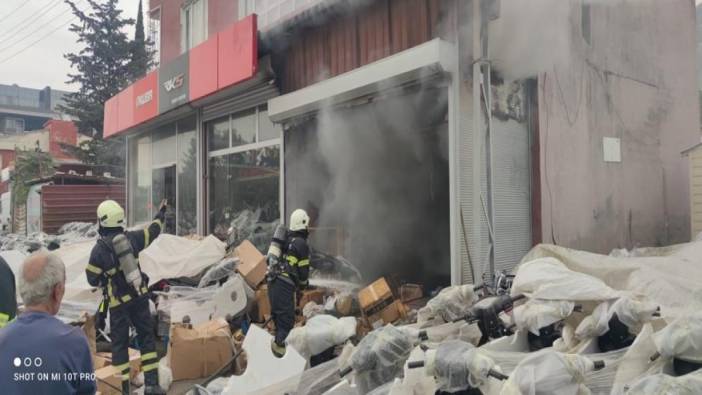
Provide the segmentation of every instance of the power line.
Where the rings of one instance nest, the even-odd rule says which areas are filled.
[[[57,31],[62,28],[66,27],[76,19],[77,19],[77,16],[74,16],[64,24],[60,25],[48,32],[46,34],[35,41],[24,47],[18,51],[0,61],[0,64],[2,64],[22,53],[36,44],[48,37],[53,33]]]
[[[36,15],[30,15],[8,30],[4,33],[0,35],[10,34],[4,38],[0,40],[0,44],[1,43],[14,36],[18,33],[22,31],[23,27],[31,25],[31,23],[24,26],[25,22],[29,21],[29,20],[34,18],[34,21],[38,21],[42,16],[47,14],[51,10],[57,6],[62,3],[62,0],[56,0],[55,2],[43,10],[43,11]],[[15,29],[19,27],[19,29]]]
[[[32,31],[23,37],[16,41],[12,42],[8,45],[2,48],[0,48],[0,52],[6,51],[8,49],[29,38],[36,33],[43,29],[47,26],[42,24],[36,29]],[[57,18],[61,16],[66,14],[68,12],[73,10],[69,8],[54,16],[54,18]],[[0,44],[8,39],[6,38],[7,39],[0,40]]]
[[[0,18],[0,22],[4,21],[4,20],[18,11],[30,2],[32,0],[23,0],[22,4],[18,7],[13,10],[6,15],[4,17]]]

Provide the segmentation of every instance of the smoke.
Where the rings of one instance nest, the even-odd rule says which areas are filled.
[[[317,212],[316,227],[342,227],[344,231],[345,255],[359,267],[367,280],[383,275],[393,274],[416,281],[446,283],[449,273],[449,216],[447,146],[445,120],[447,109],[446,89],[415,87],[411,93],[405,89],[392,95],[376,98],[370,103],[344,108],[328,106],[319,112],[317,119],[288,133],[286,167],[292,173],[302,172],[303,181],[288,186],[288,212],[300,205]],[[312,245],[324,243],[325,233],[320,232],[312,237]]]

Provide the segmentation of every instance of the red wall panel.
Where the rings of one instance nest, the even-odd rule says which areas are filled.
[[[134,125],[134,98],[133,94],[134,90],[133,84],[127,88],[118,94],[117,98],[118,102],[118,111],[119,115],[117,125],[119,131],[124,130]]]
[[[155,70],[145,76],[145,77],[133,84],[133,97],[134,99],[132,103],[134,114],[134,123],[135,125],[146,121],[155,117],[158,115],[158,70]]]
[[[72,157],[65,153],[61,145],[63,144],[75,146],[77,143],[77,135],[78,133],[76,125],[71,121],[55,120],[50,120],[45,123],[44,128],[48,130],[49,134],[49,151],[52,157],[56,159],[72,159]]]
[[[189,56],[189,84],[190,100],[195,100],[210,94],[218,90],[218,35],[214,35],[209,39],[191,50]]]
[[[118,108],[118,102],[119,94],[107,100],[104,105],[104,118],[103,137],[108,137],[117,133],[119,129],[118,126],[119,115]]]
[[[247,79],[253,76],[257,67],[257,34],[256,15],[254,14],[244,19],[224,30],[218,34],[218,88],[221,89]]]

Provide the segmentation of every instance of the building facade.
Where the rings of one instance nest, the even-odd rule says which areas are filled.
[[[57,106],[63,102],[63,97],[69,92],[54,90],[49,87],[40,90],[36,89],[21,87],[17,85],[6,85],[0,84],[0,134],[16,134],[34,130],[41,129],[47,120],[58,118]]]
[[[489,2],[448,0],[306,1],[151,1],[152,36],[160,42],[160,67],[105,103],[105,136],[128,135],[128,212],[130,225],[149,220],[160,200],[166,197],[174,208],[166,230],[175,234],[236,232],[265,244],[276,223],[300,206],[312,214],[314,247],[348,257],[369,277],[392,274],[432,286],[477,281],[497,271],[512,269],[531,246],[542,241],[602,252],[617,247],[664,244],[690,239],[687,172],[679,152],[699,139],[695,88],[695,10],[688,1],[603,4],[561,0],[544,10],[514,1]]]

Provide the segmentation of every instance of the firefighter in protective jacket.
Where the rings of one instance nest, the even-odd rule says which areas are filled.
[[[303,209],[297,209],[291,214],[290,225],[290,231],[287,236],[283,259],[277,264],[278,268],[269,268],[268,283],[268,294],[271,306],[271,313],[275,328],[275,337],[272,347],[273,353],[279,357],[285,355],[285,340],[295,323],[295,302],[296,288],[303,291],[308,285],[309,263],[309,247],[307,243],[309,222],[309,217]]]
[[[138,254],[152,242],[162,231],[167,201],[162,202],[153,222],[143,230],[133,231],[125,231],[125,216],[123,208],[114,200],[106,200],[99,205],[97,210],[100,237],[92,250],[86,270],[87,279],[90,285],[104,288],[110,315],[110,335],[112,342],[112,364],[120,370],[122,382],[122,393],[129,393],[130,368],[128,351],[130,325],[135,327],[140,348],[142,369],[145,382],[145,394],[158,394],[163,393],[158,384],[158,360],[155,345],[155,323],[150,313],[148,294],[148,277],[142,272],[138,263]]]

